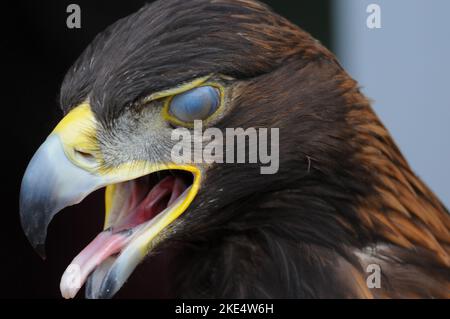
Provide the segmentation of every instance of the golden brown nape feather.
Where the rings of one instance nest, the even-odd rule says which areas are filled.
[[[349,88],[344,97],[353,108],[348,114],[347,122],[356,129],[356,133],[352,142],[359,151],[355,157],[372,173],[368,179],[374,184],[375,193],[368,197],[358,199],[359,203],[357,210],[360,219],[367,228],[371,229],[381,244],[356,252],[364,269],[370,264],[380,265],[382,275],[381,288],[367,290],[365,281],[358,281],[362,297],[372,296],[378,298],[450,298],[450,214],[433,192],[416,176],[386,130],[372,110],[368,101],[356,88],[355,81],[348,79],[342,83]]]

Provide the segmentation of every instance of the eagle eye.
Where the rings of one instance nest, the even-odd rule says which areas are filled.
[[[170,100],[168,109],[169,113],[181,122],[192,122],[196,120],[204,120],[213,114],[219,108],[221,99],[219,90],[211,86],[204,86],[195,88],[177,95],[176,95]]]

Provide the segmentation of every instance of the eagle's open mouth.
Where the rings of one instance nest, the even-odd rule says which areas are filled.
[[[60,286],[62,294],[65,298],[73,298],[84,283],[88,280],[86,291],[88,297],[106,297],[97,295],[108,293],[116,283],[111,283],[106,280],[114,269],[115,261],[136,241],[142,236],[149,237],[155,237],[165,225],[157,226],[164,218],[178,210],[184,211],[186,203],[193,196],[188,196],[192,189],[194,178],[192,173],[181,170],[161,170],[133,180],[111,185],[106,188],[106,201],[105,230],[98,234],[96,238],[77,255],[65,272],[62,277]]]
[[[111,298],[123,285],[136,267],[148,254],[157,243],[169,235],[175,228],[169,226],[189,208],[200,188],[202,176],[202,168],[191,163],[176,163],[172,161],[156,162],[139,159],[131,160],[112,166],[106,165],[97,140],[97,121],[88,104],[83,104],[76,107],[67,114],[36,152],[31,160],[23,177],[20,196],[20,208],[21,220],[24,231],[33,246],[41,255],[45,255],[45,242],[48,226],[55,215],[66,207],[77,204],[93,192],[106,186],[106,209],[104,230],[84,249],[76,257],[63,274],[60,285],[62,295],[67,298],[73,298],[87,280],[85,296],[93,298]]]

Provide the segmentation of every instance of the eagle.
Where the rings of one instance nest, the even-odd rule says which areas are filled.
[[[63,298],[73,298],[84,285],[87,298],[112,298],[126,282],[140,263],[170,249],[175,252],[171,262],[170,288],[174,296],[188,298],[450,298],[450,214],[442,203],[414,173],[355,81],[343,69],[334,55],[309,34],[256,0],[159,0],[145,6],[135,13],[117,21],[96,37],[67,72],[60,89],[60,104],[64,116],[33,156],[23,176],[20,197],[20,213],[23,229],[33,247],[43,256],[47,229],[54,215],[67,206],[74,205],[96,190],[105,188],[105,209],[104,228],[72,262],[62,276],[60,287]],[[172,135],[177,128],[192,132],[194,121],[201,121],[204,130],[213,127],[224,133],[227,128],[279,128],[278,152],[279,168],[275,174],[261,174],[261,162],[177,162],[171,154],[176,143]],[[378,271],[378,285],[370,285],[371,268]]]

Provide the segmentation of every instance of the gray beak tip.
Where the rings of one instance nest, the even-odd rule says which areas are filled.
[[[37,230],[31,229],[28,227],[23,223],[22,222],[22,227],[27,238],[29,242],[40,257],[45,260],[46,258],[45,243],[45,239],[46,235],[41,233]]]
[[[39,245],[34,246],[35,251],[36,251],[41,258],[41,259],[46,260],[46,256],[45,245],[41,244],[37,244]]]

